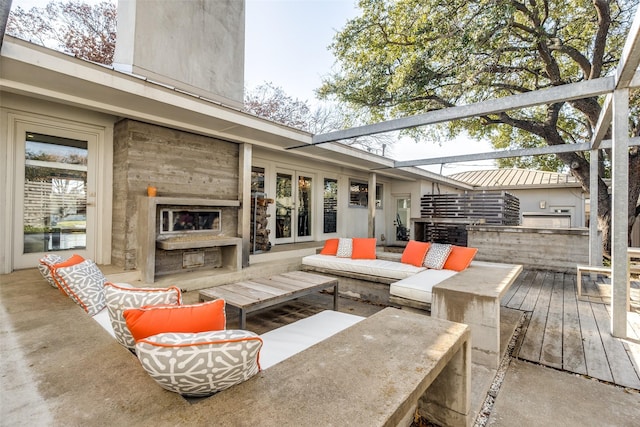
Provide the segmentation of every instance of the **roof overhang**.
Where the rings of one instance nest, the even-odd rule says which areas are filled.
[[[312,146],[312,134],[272,122],[202,97],[138,76],[121,72],[105,66],[83,60],[6,35],[0,54],[0,87],[2,91],[90,110],[110,115],[116,118],[128,118],[218,138],[237,143],[248,143],[295,156],[306,157],[359,170],[372,171],[390,178],[415,181],[423,179],[465,189],[469,186],[452,179],[414,167],[394,168],[393,160],[338,143],[329,143],[319,147]],[[301,145],[310,145],[294,152],[286,148]]]

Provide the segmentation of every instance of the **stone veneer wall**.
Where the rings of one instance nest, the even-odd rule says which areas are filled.
[[[468,246],[478,248],[475,260],[515,264],[521,264],[526,268],[556,271],[576,272],[576,264],[589,264],[589,230],[585,228],[551,228],[547,229],[516,226],[468,226]]]
[[[179,197],[193,197],[213,199],[238,200],[239,162],[239,148],[237,144],[155,125],[125,119],[116,124],[114,130],[114,189],[113,212],[112,263],[127,270],[137,268],[136,252],[137,196],[145,194],[148,185],[157,186],[158,196]],[[223,233],[229,236],[237,236],[238,218],[238,208],[222,208]]]

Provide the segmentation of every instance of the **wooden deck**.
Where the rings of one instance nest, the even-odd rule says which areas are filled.
[[[583,292],[588,296],[578,301],[576,289],[576,274],[531,270],[525,270],[502,299],[502,306],[526,312],[526,321],[513,357],[554,368],[587,376],[640,391],[640,284],[636,281],[632,282],[631,297],[632,310],[628,315],[628,340],[613,338],[610,332],[610,284],[608,276],[598,275],[594,280],[588,273],[583,278]]]

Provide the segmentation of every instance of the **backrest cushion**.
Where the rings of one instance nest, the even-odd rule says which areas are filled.
[[[135,341],[126,324],[123,314],[126,309],[139,308],[144,306],[161,305],[181,305],[181,293],[180,289],[174,286],[167,288],[127,288],[107,282],[104,287],[105,300],[111,324],[113,328],[116,339],[120,344],[131,350],[135,349]]]
[[[335,238],[336,239],[330,239],[326,240],[324,246],[320,252],[320,254],[325,255],[336,255],[338,249],[339,239]]]
[[[419,242],[414,240],[410,240],[404,250],[401,258],[401,262],[419,267],[422,267],[426,255],[430,247],[430,243],[426,242]]]
[[[475,256],[478,250],[477,248],[463,247],[454,245],[443,267],[443,269],[458,271],[463,271],[468,267]]]
[[[347,258],[351,258],[353,249],[353,240],[350,238],[339,238],[338,249],[337,247],[336,257]]]
[[[453,245],[448,244],[432,243],[425,257],[423,265],[428,268],[437,269],[442,269],[451,251],[451,246]]]
[[[42,275],[52,287],[57,288],[57,285],[52,276],[52,271],[54,265],[63,261],[62,257],[56,254],[47,254],[39,260],[38,269]]]
[[[104,296],[104,285],[106,279],[102,272],[92,260],[85,260],[77,264],[61,267],[57,263],[53,274],[59,286],[67,295],[85,310],[91,317],[104,308],[106,304]]]
[[[225,330],[196,333],[162,333],[140,340],[136,345],[136,353],[144,369],[164,389],[187,396],[206,396],[225,389],[248,379],[259,372],[259,352],[262,346],[262,339],[253,332],[242,330]]]
[[[173,306],[174,305],[150,306],[124,310],[123,314],[128,329],[136,342],[147,337],[161,333],[170,332],[188,332],[193,333],[222,330],[226,329],[225,301],[220,299],[197,304]]]
[[[376,238],[352,238],[353,244],[351,259],[376,259]]]

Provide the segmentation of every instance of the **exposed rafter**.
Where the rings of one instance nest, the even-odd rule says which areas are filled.
[[[431,111],[426,113],[388,121],[313,136],[312,145],[392,131],[420,126],[442,123],[450,121],[497,113],[539,105],[585,98],[600,95],[611,92],[614,88],[614,77],[604,77],[602,78],[564,85],[546,89],[460,106]]]
[[[404,167],[454,163],[460,162],[488,160],[499,158],[505,158],[544,155],[570,152],[587,151],[591,149],[590,143],[582,143],[578,144],[570,144],[522,149],[506,150],[472,154],[423,159],[404,161],[395,161],[395,168]],[[607,149],[612,147],[612,140],[605,140],[600,143],[600,148]],[[630,139],[630,145],[636,146],[640,146],[640,137]]]

